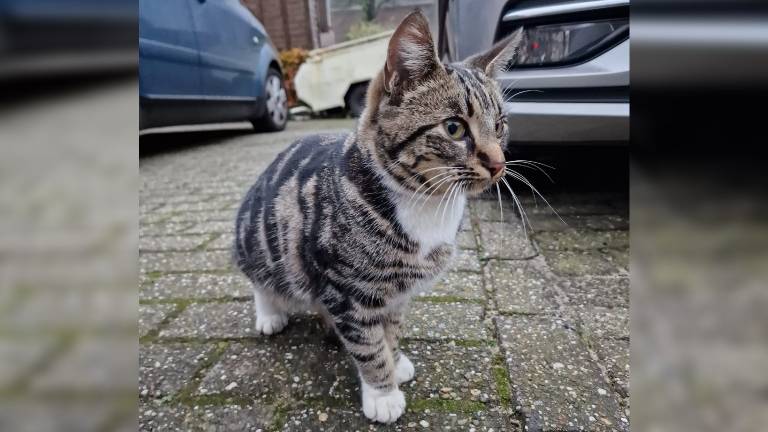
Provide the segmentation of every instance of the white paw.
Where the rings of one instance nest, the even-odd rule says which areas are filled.
[[[255,329],[260,333],[267,335],[278,333],[288,324],[288,316],[285,314],[273,314],[271,315],[257,315],[256,318]]]
[[[405,355],[401,353],[397,362],[395,372],[395,378],[398,384],[401,384],[409,381],[414,378],[415,373],[415,369],[412,363]]]
[[[368,385],[363,381],[362,384],[362,395],[363,411],[366,417],[371,420],[382,423],[391,423],[395,421],[404,413],[406,404],[404,395],[398,388],[390,391],[379,391]]]

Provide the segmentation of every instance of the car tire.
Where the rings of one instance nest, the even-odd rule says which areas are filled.
[[[346,98],[346,105],[351,115],[356,118],[361,116],[365,108],[368,83],[361,83],[353,86],[349,91]]]
[[[274,68],[270,68],[267,73],[265,80],[263,115],[257,119],[252,119],[251,122],[257,131],[271,132],[280,131],[285,129],[288,117],[287,94],[281,73]]]

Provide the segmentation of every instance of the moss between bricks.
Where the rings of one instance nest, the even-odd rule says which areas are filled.
[[[501,405],[507,409],[511,404],[511,400],[510,396],[511,392],[511,386],[507,372],[505,362],[503,357],[501,354],[497,354],[494,358],[493,367],[493,374],[496,385],[497,392],[499,396]]]
[[[484,301],[480,299],[469,299],[457,296],[421,296],[412,298],[415,301],[429,303],[465,303],[484,304]]]
[[[484,411],[486,408],[485,404],[475,401],[448,400],[442,399],[416,399],[408,402],[407,406],[410,411],[417,412],[423,412],[427,410],[445,413],[471,413],[479,411]]]

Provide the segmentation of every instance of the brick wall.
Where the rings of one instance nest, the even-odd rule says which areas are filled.
[[[310,27],[309,8],[306,0],[241,0],[244,5],[260,20],[276,47],[280,50],[295,48],[313,49],[315,45]]]

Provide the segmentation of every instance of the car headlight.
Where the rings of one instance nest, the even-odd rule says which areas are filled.
[[[554,66],[574,63],[588,59],[607,49],[618,41],[627,37],[629,33],[629,20],[625,18],[587,22],[539,25],[524,28],[522,42],[516,59],[509,67],[544,66]]]

